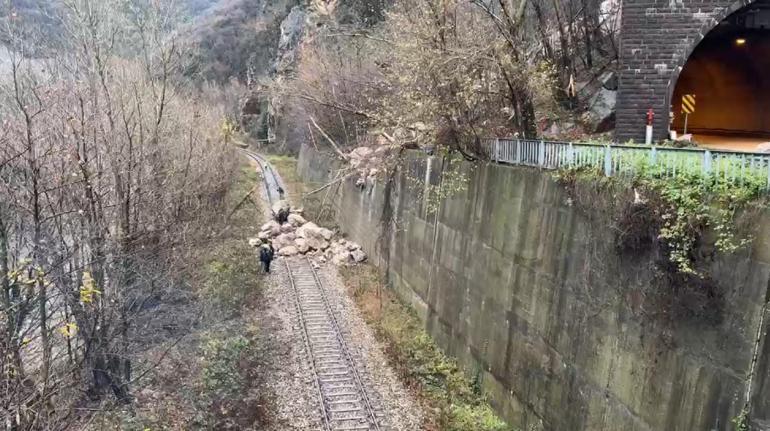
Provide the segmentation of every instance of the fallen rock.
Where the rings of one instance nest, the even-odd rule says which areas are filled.
[[[360,249],[350,252],[350,256],[354,262],[359,263],[363,262],[367,259],[367,255],[361,250]]]
[[[341,254],[337,254],[332,257],[331,260],[332,263],[338,266],[344,265],[350,262],[350,253],[343,253]]]
[[[287,221],[291,208],[289,202],[285,200],[281,200],[274,203],[271,208],[274,219],[279,223],[279,226]]]
[[[301,226],[307,223],[307,220],[299,214],[295,213],[291,213],[288,217],[288,221],[292,226],[297,227]]]
[[[281,234],[274,238],[272,242],[274,248],[278,250],[293,245],[296,237],[293,233],[284,233],[286,234]]]
[[[333,238],[334,234],[332,231],[326,228],[321,228],[319,231],[320,235],[327,241],[329,241]]]
[[[284,223],[280,228],[281,233],[287,233],[292,232],[295,230],[295,226],[294,226],[289,223]]]
[[[351,242],[347,242],[346,245],[347,250],[352,252],[353,251],[360,250],[361,248],[361,246],[355,243]]]
[[[312,222],[308,222],[303,225],[296,230],[297,236],[302,237],[307,239],[314,238],[322,238],[320,231],[321,228]]]
[[[313,249],[322,251],[328,249],[329,245],[328,241],[327,241],[322,238],[312,237],[310,238],[305,238],[306,241],[309,247]]]
[[[275,221],[271,220],[263,225],[260,229],[260,231],[271,231],[276,228],[280,229],[281,225]]]
[[[589,108],[588,115],[591,121],[598,126],[603,123],[615,113],[615,111],[617,100],[617,92],[602,87],[588,101]],[[596,130],[599,131],[598,127]]]
[[[298,254],[298,249],[294,246],[288,246],[281,248],[278,252],[280,256],[293,256]]]
[[[617,91],[619,82],[618,78],[615,72],[605,72],[599,79],[602,84],[602,87],[608,90],[613,91]]]
[[[249,238],[248,241],[249,245],[253,247],[257,247],[261,245],[262,243],[262,238],[258,237],[256,238]]]
[[[306,239],[302,238],[296,238],[294,241],[295,246],[297,249],[299,253],[306,253],[310,250],[310,246],[308,244]]]

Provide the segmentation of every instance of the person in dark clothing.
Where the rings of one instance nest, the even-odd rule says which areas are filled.
[[[262,264],[265,273],[270,273],[270,264],[273,259],[274,255],[274,249],[271,243],[268,242],[267,244],[263,244],[260,248],[260,260]]]

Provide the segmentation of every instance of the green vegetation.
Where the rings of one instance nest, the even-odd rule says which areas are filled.
[[[470,181],[470,174],[462,169],[461,158],[457,152],[451,154],[447,151],[442,151],[444,156],[437,182],[437,184],[433,184],[429,179],[427,185],[424,176],[419,177],[412,175],[407,175],[406,179],[411,190],[420,197],[425,207],[426,214],[432,215],[438,212],[443,202],[466,191]]]
[[[386,290],[375,268],[368,265],[341,268],[341,274],[368,323],[374,328],[379,339],[387,344],[387,351],[391,364],[418,393],[431,417],[427,418],[428,429],[438,429],[446,431],[502,431],[513,429],[496,416],[480,392],[479,385],[464,372],[454,360],[444,355],[424,329],[418,318],[410,308],[400,302]]]
[[[258,349],[260,342],[258,314],[254,311],[262,293],[258,262],[253,250],[247,243],[247,238],[255,235],[262,217],[256,195],[248,194],[262,183],[253,167],[243,164],[226,198],[227,220],[209,243],[202,245],[193,265],[196,269],[185,275],[185,283],[191,285],[192,297],[163,311],[163,315],[176,316],[171,320],[176,325],[185,316],[190,325],[181,329],[177,340],[151,347],[143,356],[153,365],[136,384],[135,399],[129,409],[124,406],[107,408],[93,420],[90,429],[152,430],[175,429],[252,429],[270,419],[267,411],[269,404],[260,385],[261,377],[257,372],[261,358]]]
[[[701,276],[696,256],[698,248],[709,242],[717,252],[732,253],[749,244],[751,238],[741,232],[739,216],[748,209],[761,207],[765,202],[764,198],[767,181],[765,170],[743,169],[737,161],[722,161],[708,173],[701,170],[702,153],[695,154],[687,152],[664,156],[677,159],[653,165],[649,161],[649,150],[641,152],[629,151],[623,164],[627,168],[610,178],[606,177],[600,169],[591,167],[579,167],[563,170],[556,176],[574,192],[578,183],[593,183],[592,188],[602,191],[608,204],[617,221],[622,224],[630,209],[636,217],[642,211],[646,213],[645,223],[651,224],[654,229],[654,236],[648,239],[654,242],[659,241],[665,248],[669,260],[680,273]],[[625,193],[625,200],[614,198]],[[628,200],[633,202],[632,208],[627,208]],[[671,166],[676,166],[677,172],[672,173]]]
[[[200,295],[204,299],[203,303],[212,314],[229,313],[239,313],[244,302],[259,289],[260,277],[259,268],[253,250],[246,240],[250,235],[254,235],[262,215],[256,205],[258,195],[254,192],[261,184],[261,179],[251,166],[243,167],[230,195],[230,209],[240,205],[230,216],[225,239],[211,245],[204,264],[205,272],[202,276]],[[243,196],[250,196],[244,201]]]
[[[748,410],[744,408],[737,416],[733,418],[732,422],[734,426],[734,431],[749,431],[750,429],[748,417]]]
[[[194,426],[209,429],[242,429],[256,423],[258,413],[255,380],[258,357],[255,348],[257,341],[257,329],[252,327],[233,326],[206,334],[202,341],[202,367],[196,386],[201,396],[196,400],[201,412],[206,412],[196,418]]]

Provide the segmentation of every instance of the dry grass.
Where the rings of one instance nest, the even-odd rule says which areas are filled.
[[[129,406],[103,405],[103,411],[93,415],[90,423],[77,429],[108,430],[175,430],[208,429],[236,430],[261,429],[270,419],[268,397],[260,386],[263,378],[257,372],[260,363],[258,311],[261,300],[261,277],[256,256],[246,240],[257,232],[262,216],[256,195],[242,203],[236,211],[232,211],[261,179],[249,164],[243,163],[239,176],[228,197],[228,207],[232,213],[211,243],[200,249],[195,271],[185,276],[190,289],[178,303],[163,304],[156,310],[178,324],[180,314],[193,315],[195,319],[184,319],[188,324],[177,328],[173,337],[166,336],[164,341],[156,342],[140,355],[141,362],[152,366],[135,372],[144,376],[132,387],[134,402]]]
[[[422,323],[410,308],[401,302],[386,288],[376,268],[368,264],[341,268],[340,274],[368,324],[374,328],[378,339],[385,344],[389,363],[423,403],[427,414],[423,430],[438,431],[504,431],[512,429],[497,417],[485,401],[479,390],[478,383],[469,377],[454,360],[444,355],[423,328]]]

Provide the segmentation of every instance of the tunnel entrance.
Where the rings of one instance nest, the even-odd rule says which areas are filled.
[[[704,146],[716,148],[750,151],[764,149],[762,143],[770,141],[770,0],[760,0],[737,11],[718,24],[696,47],[683,67],[672,95],[673,129],[682,135],[687,120],[687,132],[692,134],[695,141]],[[684,95],[695,95],[695,110],[686,120],[683,112],[682,99]]]

